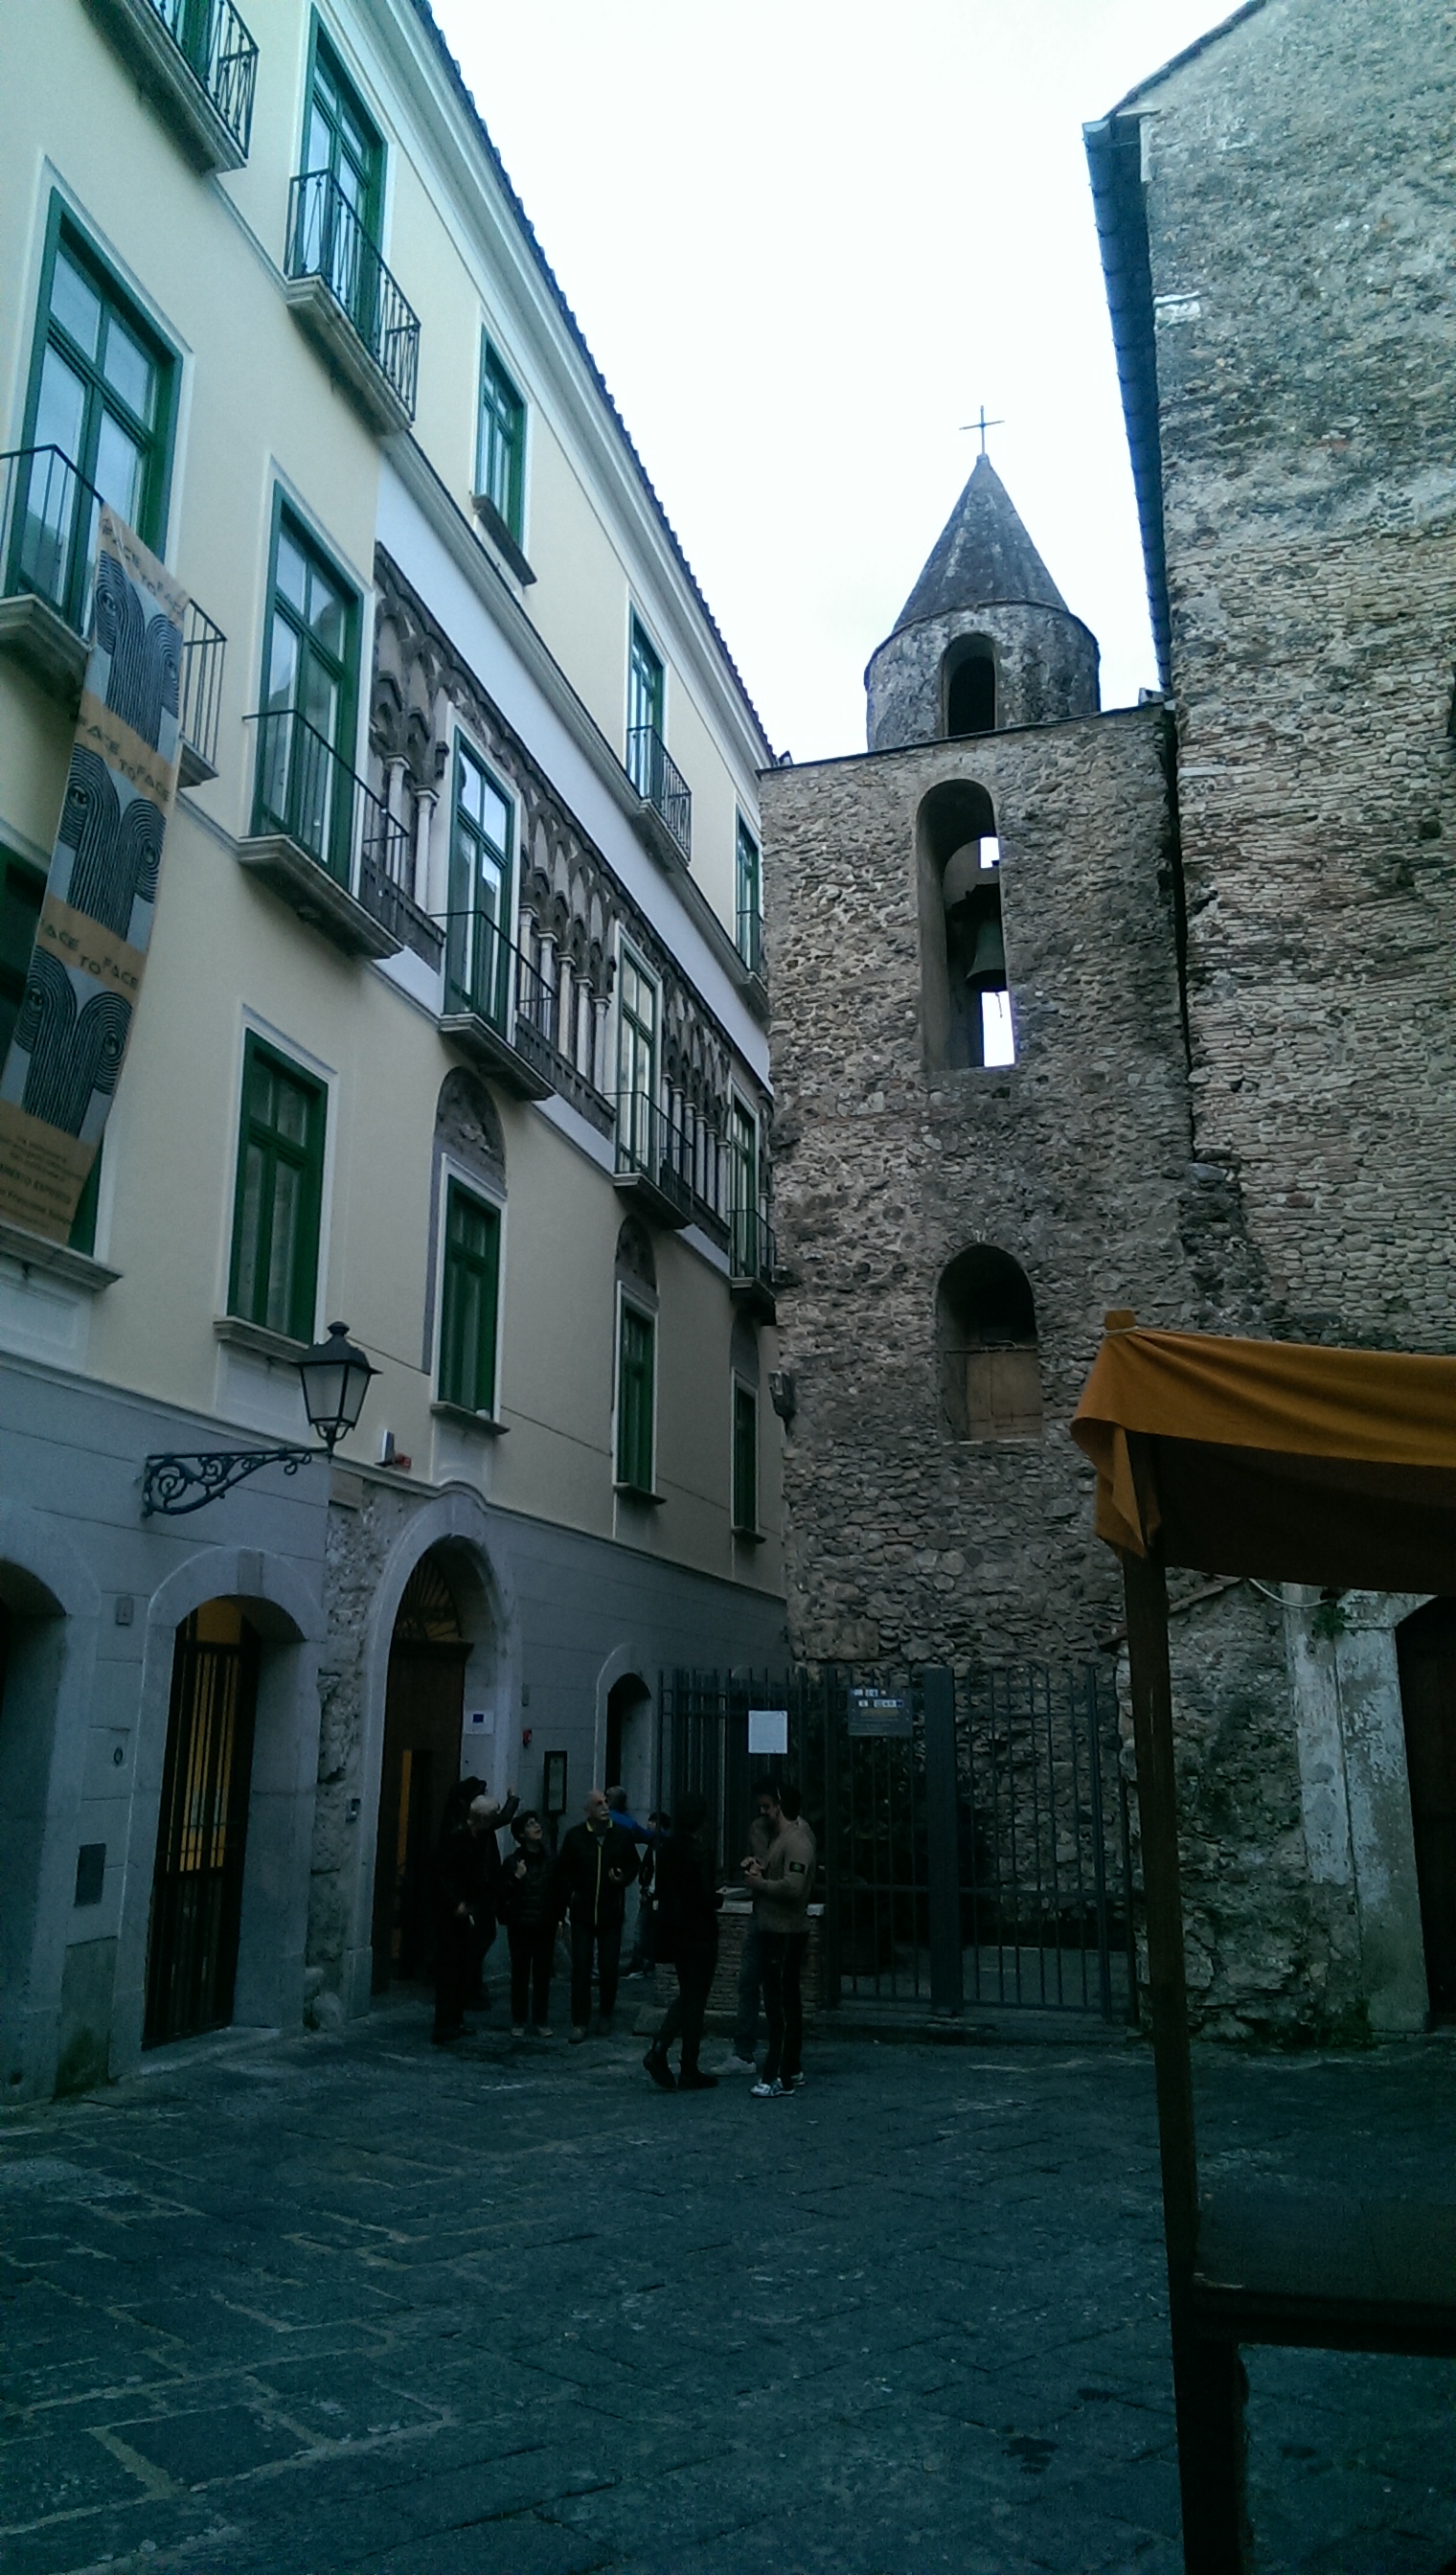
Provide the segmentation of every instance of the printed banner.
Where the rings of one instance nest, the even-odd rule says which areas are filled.
[[[150,942],[166,826],[177,792],[180,751],[180,679],[187,596],[118,516],[104,507],[100,519],[90,650],[65,797],[26,985],[0,1079],[0,1216],[64,1244],[96,1155],[124,1060]]]

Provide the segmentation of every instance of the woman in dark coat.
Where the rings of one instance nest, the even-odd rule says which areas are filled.
[[[717,1964],[719,1931],[718,1915],[723,1899],[717,1884],[715,1847],[704,1796],[691,1791],[676,1809],[674,1833],[660,1845],[657,1871],[659,1955],[677,1962],[679,1990],[643,2063],[659,2087],[692,2090],[715,2088],[718,2078],[699,2069],[699,2057],[707,2003]],[[676,2081],[668,2059],[668,2049],[681,2032],[680,2068]]]
[[[504,1865],[496,1899],[499,1916],[507,1928],[511,1962],[511,2016],[513,2037],[524,2036],[529,2003],[532,2008],[536,2035],[549,2038],[549,1997],[559,1910],[554,1861],[546,1843],[541,1816],[531,1809],[518,1814],[512,1826],[517,1851]]]

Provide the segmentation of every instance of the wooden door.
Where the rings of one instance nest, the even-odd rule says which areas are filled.
[[[372,1932],[374,1992],[384,1991],[392,1979],[418,1980],[431,1972],[431,1874],[447,1798],[460,1778],[466,1643],[397,1640],[389,1664]]]
[[[178,1630],[154,1876],[148,1955],[144,2044],[153,2045],[231,2023],[242,1899],[258,1669],[258,1639],[233,1602],[206,1603]]]
[[[1431,1601],[1398,1629],[1397,1636],[1417,1875],[1430,2006],[1433,2017],[1456,2018],[1456,1598]]]

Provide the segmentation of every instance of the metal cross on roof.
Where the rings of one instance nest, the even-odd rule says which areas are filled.
[[[986,433],[989,428],[1005,425],[1004,421],[988,419],[981,404],[978,418],[970,423],[961,425],[962,433],[973,430],[978,432],[980,441],[980,455],[986,454]]]

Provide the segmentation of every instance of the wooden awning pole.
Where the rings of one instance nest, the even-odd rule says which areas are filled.
[[[1186,2575],[1248,2575],[1251,2559],[1243,2487],[1243,2373],[1235,2345],[1200,2339],[1194,2332],[1192,2283],[1198,2224],[1198,2195],[1177,1829],[1166,1583],[1161,1559],[1152,1551],[1142,1557],[1123,1552],[1122,1561],[1137,1770],[1138,1810],[1145,1909]]]

